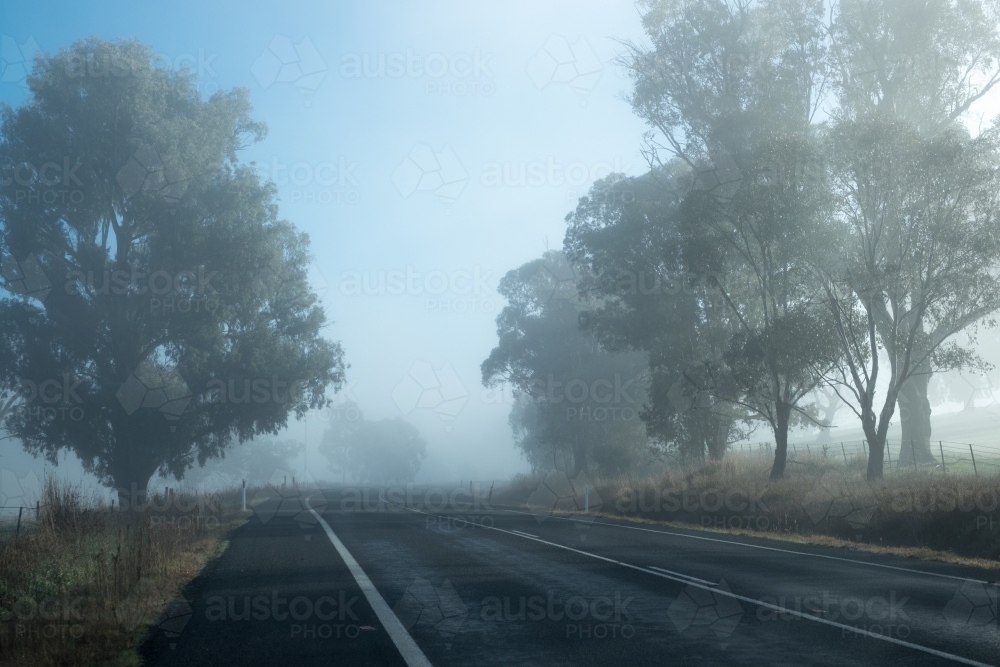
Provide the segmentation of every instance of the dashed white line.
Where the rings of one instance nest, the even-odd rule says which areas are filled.
[[[955,662],[976,667],[996,667],[996,666],[863,629],[766,602],[717,588],[714,584],[710,585],[699,583],[684,575],[679,576],[627,563],[571,547],[506,529],[482,525],[484,529],[492,530],[531,540],[609,563],[620,565],[627,568],[680,583],[771,610],[840,629],[849,632],[911,649]],[[429,516],[439,516],[426,512],[406,507],[408,511]]]
[[[708,586],[717,586],[717,584],[712,582],[681,573],[680,573],[656,566],[650,565],[648,568],[687,579],[701,583]]]
[[[535,538],[539,536],[535,535],[525,532],[512,529],[510,531],[520,535]]]

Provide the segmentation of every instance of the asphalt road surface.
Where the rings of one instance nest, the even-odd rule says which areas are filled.
[[[254,517],[235,533],[226,552],[183,592],[142,650],[151,665],[478,665],[615,665],[1000,665],[996,572],[942,564],[704,532],[501,507],[484,502],[444,503],[442,495],[369,490],[272,491],[252,499]]]

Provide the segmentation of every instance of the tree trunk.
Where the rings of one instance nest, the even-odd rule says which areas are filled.
[[[889,422],[885,419],[881,420],[877,427],[874,418],[864,421],[864,431],[867,442],[868,456],[867,477],[870,481],[883,478],[884,466],[885,438]]]
[[[713,417],[711,421],[711,429],[706,444],[710,461],[721,461],[724,457],[728,434],[723,432],[723,425],[719,419]]]
[[[776,407],[776,421],[774,425],[775,445],[775,457],[770,475],[770,479],[775,480],[782,479],[785,471],[787,459],[788,433],[788,427],[791,410],[791,406],[783,402],[777,402]]]
[[[133,445],[125,452],[119,452],[119,459],[113,473],[113,481],[118,494],[118,502],[120,510],[144,511],[147,507],[147,491],[149,482],[158,467],[150,462],[138,460],[143,452],[138,446]]]
[[[152,473],[144,476],[131,475],[126,478],[115,477],[114,481],[115,487],[118,493],[118,507],[122,510],[144,511],[146,508],[148,483],[152,476]]]
[[[922,367],[903,384],[897,400],[900,413],[902,440],[898,466],[933,464],[936,460],[930,448],[931,428],[931,408],[927,394],[928,387],[931,377],[931,371],[928,364],[926,368]]]
[[[883,478],[884,460],[884,442],[880,443],[876,434],[867,438],[868,444],[868,454],[867,477],[870,481]]]

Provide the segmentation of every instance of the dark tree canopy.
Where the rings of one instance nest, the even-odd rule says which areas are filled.
[[[191,465],[219,455],[230,443],[284,428],[289,416],[326,404],[326,391],[341,386],[345,370],[341,346],[320,336],[325,316],[307,282],[308,238],[278,216],[274,187],[237,159],[240,148],[265,136],[265,126],[251,119],[247,90],[222,91],[202,100],[189,72],[155,68],[152,50],[138,42],[88,39],[52,56],[39,56],[28,82],[32,98],[20,108],[2,107],[0,161],[6,177],[0,192],[0,214],[7,295],[0,303],[1,382],[9,392],[23,392],[21,408],[11,413],[5,425],[32,452],[54,460],[61,449],[74,450],[88,470],[121,489],[135,484],[141,494],[157,469],[179,476]]]

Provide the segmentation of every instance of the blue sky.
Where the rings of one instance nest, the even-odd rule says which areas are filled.
[[[326,335],[343,342],[350,365],[348,390],[369,418],[404,416],[418,426],[430,445],[424,476],[440,479],[501,478],[525,468],[511,441],[506,419],[510,402],[481,388],[479,366],[496,341],[494,319],[504,304],[494,290],[503,273],[562,244],[565,216],[593,181],[612,171],[642,173],[641,138],[644,127],[623,99],[629,84],[614,63],[621,39],[642,40],[639,14],[631,2],[485,2],[183,2],[7,3],[0,21],[5,69],[0,98],[14,105],[26,99],[24,87],[16,81],[16,55],[35,43],[49,53],[85,36],[138,38],[154,47],[164,66],[190,66],[205,94],[239,85],[250,89],[256,117],[269,125],[269,137],[243,154],[279,184],[282,215],[310,234],[314,256],[313,281],[333,322]],[[307,424],[293,423],[291,433],[316,445],[329,415],[312,415]]]

